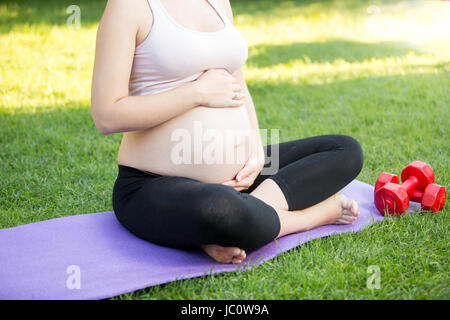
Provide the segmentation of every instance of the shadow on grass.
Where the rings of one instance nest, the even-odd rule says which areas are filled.
[[[388,42],[368,43],[338,39],[320,42],[298,42],[285,45],[257,45],[249,48],[249,58],[247,62],[249,65],[257,67],[267,67],[278,64],[286,64],[296,60],[304,60],[321,63],[326,62],[332,62],[337,59],[341,59],[350,62],[355,62],[367,60],[374,58],[379,59],[393,57],[400,57],[405,55],[409,52],[421,53],[419,50],[408,47],[406,43],[398,42]]]

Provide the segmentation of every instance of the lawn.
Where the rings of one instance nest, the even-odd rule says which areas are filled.
[[[249,47],[249,57],[243,71],[256,108],[261,128],[279,129],[281,141],[322,134],[349,134],[361,142],[365,156],[364,168],[357,179],[373,185],[382,170],[399,174],[404,166],[416,159],[429,163],[435,171],[436,183],[449,186],[450,37],[442,31],[449,30],[450,3],[439,1],[352,1],[347,0],[307,1],[231,0],[235,26],[241,31]],[[106,1],[21,0],[0,2],[0,229],[63,216],[112,210],[111,195],[117,172],[117,152],[122,134],[103,136],[95,129],[90,110],[90,90],[95,44],[96,29]],[[123,295],[119,299],[449,299],[449,202],[439,214],[415,213],[377,223],[356,234],[345,234],[311,241],[246,272],[225,273],[178,281]],[[79,29],[68,26],[66,7],[76,3],[81,9],[81,25]],[[373,265],[380,267],[380,289],[367,289],[368,268]]]

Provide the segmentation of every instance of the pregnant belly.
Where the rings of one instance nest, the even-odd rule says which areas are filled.
[[[220,183],[234,178],[236,174],[244,165],[249,156],[249,150],[251,142],[251,129],[247,111],[245,107],[233,108],[210,108],[198,106],[156,127],[145,130],[124,133],[121,145],[119,149],[119,164],[131,166],[139,169],[164,175],[183,176],[206,182]]]

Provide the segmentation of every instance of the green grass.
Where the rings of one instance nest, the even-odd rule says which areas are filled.
[[[442,48],[450,48],[448,38],[443,38],[436,17],[450,17],[450,3],[375,1],[380,13],[375,18],[364,1],[237,1],[232,0],[235,24],[249,44],[249,58],[244,68],[244,74],[257,109],[261,128],[279,128],[281,141],[321,134],[340,133],[353,136],[362,144],[365,155],[365,166],[357,179],[372,184],[383,170],[398,174],[411,160],[419,159],[432,165],[438,182],[447,187],[450,175],[449,158],[450,54]],[[112,210],[111,193],[117,170],[117,152],[122,134],[103,136],[96,131],[90,112],[90,87],[94,53],[96,27],[106,1],[30,1],[0,1],[0,229],[62,216]],[[121,299],[449,299],[448,203],[439,215],[416,213],[383,221],[355,234],[344,234],[311,241],[246,272],[225,273],[178,281],[123,295]],[[66,24],[66,7],[77,3],[81,9],[81,29],[71,29]],[[381,288],[371,290],[366,287],[367,267],[377,265],[381,272]],[[428,29],[427,38],[419,31],[430,26],[430,20],[439,27]]]

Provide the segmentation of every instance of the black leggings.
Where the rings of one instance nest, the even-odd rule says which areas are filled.
[[[250,194],[261,182],[268,178],[273,179],[281,189],[287,201],[289,210],[300,210],[318,203],[333,195],[353,180],[361,171],[363,163],[363,153],[360,145],[354,138],[343,135],[324,135],[279,143],[279,169],[274,175],[258,175],[251,187],[247,190],[240,192],[231,187],[220,184],[202,182],[189,178],[177,176],[164,176],[122,165],[118,165],[118,176],[115,182],[112,197],[114,211],[119,222],[133,234],[143,239],[159,245],[178,248],[193,248],[203,244],[217,244],[223,246],[235,246],[250,251],[268,243],[276,238],[280,230],[280,220],[274,208]],[[267,159],[271,152],[272,145],[263,147]]]

